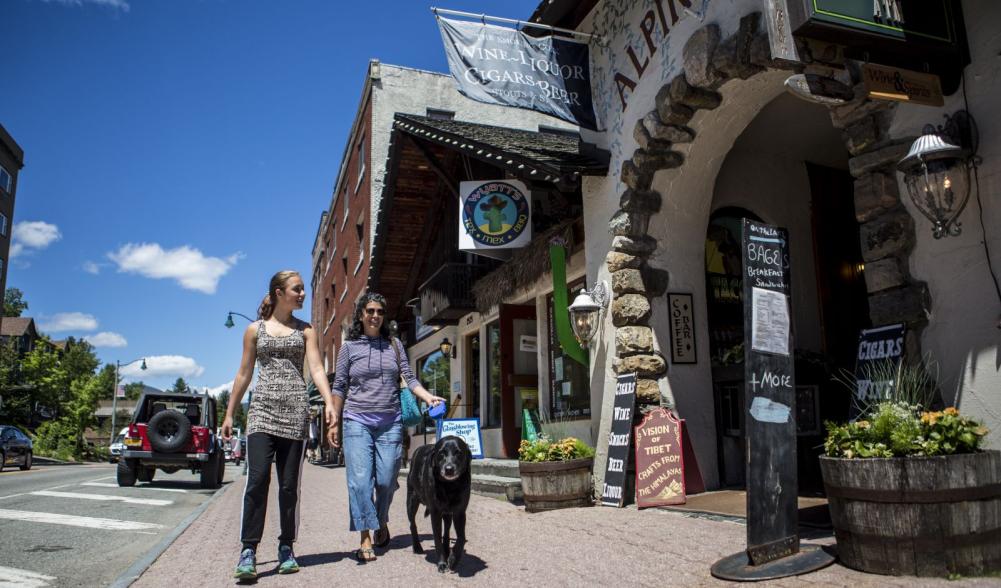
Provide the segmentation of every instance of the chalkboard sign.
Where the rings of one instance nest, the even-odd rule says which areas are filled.
[[[852,400],[850,417],[854,419],[861,415],[869,405],[882,399],[887,398],[895,384],[893,375],[900,364],[904,353],[905,325],[895,324],[860,331],[855,375],[856,379],[856,388]]]
[[[795,393],[790,297],[790,264],[787,230],[743,219],[742,243],[744,272],[743,289],[745,336],[745,396],[747,407],[746,429],[748,453],[747,472],[747,510],[748,556],[754,566],[799,552],[797,496]]]
[[[646,416],[635,429],[636,483],[637,508],[682,504],[686,503],[682,438],[682,423],[668,411],[662,408],[657,408]]]
[[[629,455],[629,449],[635,400],[636,373],[618,375],[613,410],[613,416],[609,436],[607,462],[601,501],[603,505],[622,507],[624,503],[624,492],[626,477],[626,468]]]

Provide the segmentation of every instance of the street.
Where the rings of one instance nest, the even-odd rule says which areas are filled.
[[[30,471],[8,470],[0,474],[0,581],[0,586],[34,587],[55,586],[108,586],[213,495],[215,491],[199,489],[198,476],[184,470],[168,475],[158,470],[152,483],[126,488],[117,487],[114,464],[60,465],[37,463]],[[242,467],[228,466],[223,488],[242,472]]]

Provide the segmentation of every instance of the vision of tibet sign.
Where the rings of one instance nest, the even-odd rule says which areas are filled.
[[[686,502],[682,445],[681,422],[668,411],[661,407],[648,414],[635,429],[636,485],[636,498],[638,508],[682,504]]]
[[[598,130],[592,102],[589,46],[585,43],[558,37],[535,38],[513,29],[490,25],[437,18],[451,74],[461,94],[481,102],[523,108],[545,113],[589,129]]]
[[[460,181],[459,242],[459,250],[471,250],[517,248],[526,245],[531,239],[531,197],[529,191],[523,182],[516,180],[493,180],[489,181]]]
[[[620,374],[617,379],[613,410],[613,416],[609,436],[607,462],[601,500],[603,505],[620,507],[624,505],[624,490],[626,478],[626,468],[629,455],[629,449],[635,400],[636,373]]]
[[[453,436],[459,437],[463,439],[469,447],[474,459],[483,459],[482,442],[479,419],[472,418],[470,419],[445,419],[441,421],[440,437]]]

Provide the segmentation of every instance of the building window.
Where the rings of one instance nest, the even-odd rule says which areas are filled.
[[[0,188],[9,193],[11,189],[12,178],[10,174],[4,167],[0,166]]]
[[[335,282],[331,282],[330,289],[330,297],[332,298],[336,298],[336,284]]]
[[[366,168],[366,164],[365,135],[363,134],[358,144],[357,149],[358,173],[356,185],[354,191],[357,193],[365,174]]]
[[[418,378],[428,391],[437,396],[444,398],[450,398],[449,394],[451,378],[449,357],[436,350],[435,352],[418,360]],[[433,420],[425,414],[424,424],[433,431],[435,426]]]
[[[341,196],[343,203],[343,211],[344,217],[340,228],[343,230],[349,215],[349,200],[347,190],[347,186],[344,186]],[[335,240],[336,243],[336,237]]]
[[[480,384],[481,380],[480,375],[480,336],[478,332],[467,337],[467,341],[466,348],[468,349],[467,358],[467,380],[469,384],[466,388],[465,396],[462,400],[466,408],[465,416],[471,416],[478,419],[480,415]]]
[[[346,277],[348,274],[348,256],[346,252],[345,253],[342,258],[342,268],[345,275]]]
[[[356,233],[359,245],[360,248],[364,241],[364,221],[360,219],[359,220],[355,227],[356,229]]]
[[[455,111],[441,110],[443,109],[426,108],[426,114],[428,118],[436,120],[453,120],[455,115]]]
[[[487,400],[486,404],[487,416],[484,427],[497,427],[501,425],[501,403],[502,387],[500,329],[499,322],[495,321],[487,326]]]
[[[591,413],[590,404],[590,388],[588,368],[564,354],[558,340],[554,318],[554,306],[552,293],[547,298],[547,317],[549,337],[549,355],[548,359],[550,388],[550,414],[552,419],[568,419],[589,418]],[[586,285],[582,279],[568,285],[568,292],[577,292]]]
[[[7,236],[8,219],[6,215],[0,212],[0,236],[5,237]]]

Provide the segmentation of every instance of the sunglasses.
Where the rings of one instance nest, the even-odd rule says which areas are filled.
[[[370,316],[381,316],[385,315],[385,309],[379,308],[365,308],[365,313]]]

